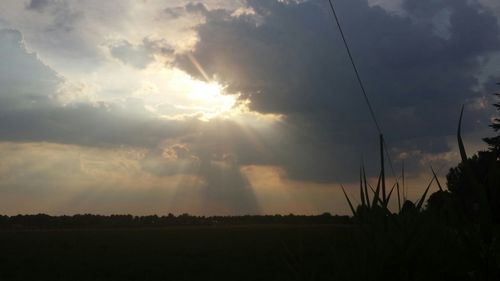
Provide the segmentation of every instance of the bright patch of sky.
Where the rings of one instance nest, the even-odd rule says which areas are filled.
[[[36,53],[40,60],[59,74],[64,79],[56,96],[61,105],[85,102],[105,102],[131,109],[146,110],[161,117],[176,119],[193,116],[203,120],[227,114],[235,107],[241,107],[242,103],[237,103],[237,93],[226,93],[224,85],[220,85],[214,77],[210,77],[205,81],[196,80],[171,64],[173,55],[190,52],[197,40],[196,33],[191,29],[205,19],[196,11],[197,6],[193,5],[191,10],[185,7],[190,1],[54,1],[3,1],[2,6],[7,8],[0,10],[1,27],[19,30],[24,38],[24,45],[30,51]],[[209,9],[226,9],[238,11],[235,16],[246,12],[242,1],[205,1],[205,7]]]

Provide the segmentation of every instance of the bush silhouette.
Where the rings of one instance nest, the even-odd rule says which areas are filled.
[[[500,195],[499,191],[500,175],[500,163],[495,152],[491,151],[482,151],[465,161],[451,169],[447,176],[448,188],[455,203],[468,219],[473,220],[479,216],[480,192],[469,183],[465,170],[466,164],[470,168],[473,175],[477,182],[486,190],[486,197],[488,202],[489,212],[494,217],[490,218],[496,223],[500,223]],[[438,202],[428,202],[432,208],[432,203]]]
[[[481,151],[471,157],[464,160],[455,167],[451,168],[446,177],[447,183],[448,191],[440,191],[432,194],[428,201],[428,210],[432,212],[444,215],[449,219],[452,211],[463,220],[471,222],[476,222],[481,217],[480,210],[486,208],[486,213],[490,215],[491,221],[496,224],[500,223],[500,135],[483,139],[489,146],[488,151]],[[500,130],[500,119],[496,117],[490,126],[497,132]],[[493,105],[500,111],[500,102]]]

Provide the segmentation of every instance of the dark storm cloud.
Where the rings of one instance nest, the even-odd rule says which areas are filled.
[[[288,123],[299,132],[298,140],[288,142],[296,160],[287,164],[289,172],[299,178],[332,180],[335,173],[342,177],[347,166],[359,161],[360,152],[375,145],[367,143],[377,141],[375,130],[356,82],[343,45],[326,1],[283,2],[249,0],[248,4],[257,14],[234,17],[223,11],[205,11],[206,22],[196,28],[200,38],[193,55],[209,74],[228,86],[229,91],[242,92],[241,99],[251,99],[251,108],[260,112],[285,114]],[[335,1],[345,32],[383,130],[392,144],[401,148],[417,147],[424,152],[437,153],[449,149],[445,136],[453,134],[461,104],[470,102],[482,95],[473,89],[478,86],[477,75],[491,52],[500,50],[499,29],[496,17],[474,1],[459,0],[437,1],[403,1],[404,15],[399,16],[388,12],[377,6],[369,6],[365,0]],[[468,109],[466,130],[471,131],[488,124],[488,117],[484,112]],[[193,75],[201,78],[200,73],[186,57],[179,56],[176,64]],[[332,163],[334,159],[342,159],[346,165]],[[330,172],[339,165],[340,171]]]

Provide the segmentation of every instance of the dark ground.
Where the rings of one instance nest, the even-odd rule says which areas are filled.
[[[335,265],[340,266],[338,256],[346,257],[352,253],[352,226],[312,225],[244,225],[242,226],[176,226],[152,229],[46,230],[0,231],[0,280],[128,280],[327,280],[336,280]]]

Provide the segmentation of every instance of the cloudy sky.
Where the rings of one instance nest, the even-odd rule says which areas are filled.
[[[346,214],[348,208],[339,190],[341,182],[353,193],[362,160],[371,179],[377,175],[378,134],[360,90],[326,0],[236,0],[185,1],[181,0],[66,1],[60,0],[1,0],[0,8],[0,214],[41,213],[54,214],[101,213],[164,214],[168,213],[215,214],[333,213]],[[500,3],[496,0],[335,0],[335,5],[376,115],[386,138],[394,170],[399,171],[404,160],[407,173],[409,198],[415,198],[430,177],[429,166],[439,169],[441,178],[458,160],[454,135],[461,105],[465,104],[464,133],[469,154],[482,148],[481,137],[491,135],[488,124],[495,113],[491,105],[496,82],[500,81]]]

